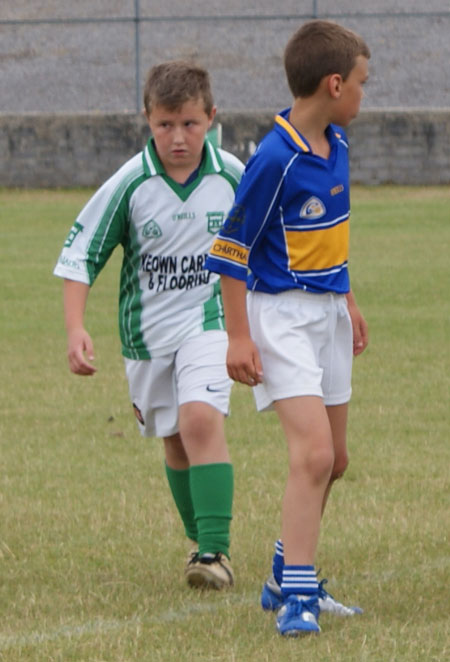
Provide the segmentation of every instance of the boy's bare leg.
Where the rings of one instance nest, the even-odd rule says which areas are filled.
[[[322,514],[324,512],[331,489],[335,480],[341,478],[347,468],[348,462],[347,446],[346,441],[348,410],[348,403],[340,405],[326,407],[331,430],[334,449],[334,463],[329,482],[327,486],[322,505]]]
[[[219,411],[207,403],[195,401],[181,405],[179,411],[179,428],[184,447],[191,466],[214,463],[230,463],[230,458],[226,444],[224,428],[224,415]]]
[[[321,507],[321,515],[323,514],[333,482],[344,473],[348,462],[346,442],[346,435],[348,404],[334,406],[327,406],[326,411],[331,431],[334,454],[334,463],[323,497]],[[280,539],[276,544],[276,549],[273,561],[273,576],[264,584],[261,599],[261,604],[264,610],[276,610],[281,606],[283,599],[280,587],[282,580],[282,571],[284,564],[285,547]],[[362,609],[355,606],[347,607],[333,598],[320,583],[319,604],[321,611],[333,613],[342,616],[350,616],[362,613]]]
[[[169,467],[175,470],[184,470],[189,468],[189,461],[179,433],[163,438],[166,463]]]
[[[289,459],[289,473],[282,506],[282,537],[284,548],[284,560],[286,565],[314,565],[314,559],[319,537],[320,522],[323,503],[327,487],[329,483],[334,461],[334,452],[331,428],[325,407],[321,398],[313,396],[305,396],[280,400],[274,403],[287,439]]]

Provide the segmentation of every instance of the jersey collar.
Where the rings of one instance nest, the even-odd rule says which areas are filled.
[[[291,108],[287,108],[275,116],[275,122],[276,128],[281,135],[298,151],[306,153],[312,153],[311,148],[306,138],[290,123],[288,118]],[[341,140],[343,135],[339,132],[339,128],[330,124],[325,131],[331,146],[337,140]]]
[[[294,127],[289,121],[288,118],[291,108],[287,108],[276,115],[275,120],[276,127],[281,134],[291,143],[295,146],[298,151],[305,152],[312,152],[307,141]]]

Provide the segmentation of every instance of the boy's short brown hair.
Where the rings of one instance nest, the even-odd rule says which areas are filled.
[[[320,20],[315,20],[307,23],[297,30],[287,43],[284,55],[284,65],[290,90],[295,98],[311,96],[317,89],[323,77],[331,74],[339,73],[345,81],[354,66],[358,54],[370,59],[370,50],[362,37],[350,30],[330,21]]]
[[[154,105],[161,105],[172,111],[178,110],[186,101],[202,99],[204,103],[205,111],[209,116],[214,106],[209,74],[207,70],[191,62],[180,60],[174,60],[157,65],[151,68],[147,76],[143,94],[145,111],[149,115]]]

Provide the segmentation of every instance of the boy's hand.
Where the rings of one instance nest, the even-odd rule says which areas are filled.
[[[70,332],[68,336],[68,348],[67,353],[70,370],[74,373],[79,375],[88,376],[95,374],[97,370],[91,363],[94,359],[93,343],[87,331],[83,328],[79,328]]]
[[[349,312],[352,324],[353,332],[353,355],[357,356],[364,351],[368,344],[368,326],[366,321],[356,305],[349,305]]]
[[[257,348],[251,337],[246,310],[246,297],[247,289],[245,280],[240,280],[221,274],[221,280],[222,296],[223,300],[228,338],[229,342],[226,363],[229,376],[233,380],[253,387],[264,380],[262,366]]]
[[[353,332],[353,355],[357,356],[363,352],[366,348],[369,340],[368,333],[368,325],[359,309],[352,291],[346,294],[348,310],[351,320]]]
[[[368,326],[363,316],[360,314],[355,318],[352,317],[353,335],[353,352],[354,356],[357,356],[363,352],[366,348],[368,344]]]
[[[229,340],[229,345],[227,355],[227,368],[230,378],[236,381],[253,387],[257,384],[263,382],[263,374],[262,367],[258,351],[253,341],[249,338],[237,340]]]

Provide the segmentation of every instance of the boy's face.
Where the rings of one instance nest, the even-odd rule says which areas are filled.
[[[336,117],[332,120],[341,126],[347,126],[358,114],[361,102],[364,94],[363,87],[368,78],[368,59],[362,55],[357,56],[355,65],[346,80],[341,82],[341,93],[335,107]]]
[[[169,110],[161,105],[155,105],[148,117],[148,121],[154,140],[158,155],[168,175],[182,184],[189,175],[200,163],[206,133],[211,126],[215,113],[215,107],[209,115],[205,112],[203,99],[186,101],[177,111]]]

